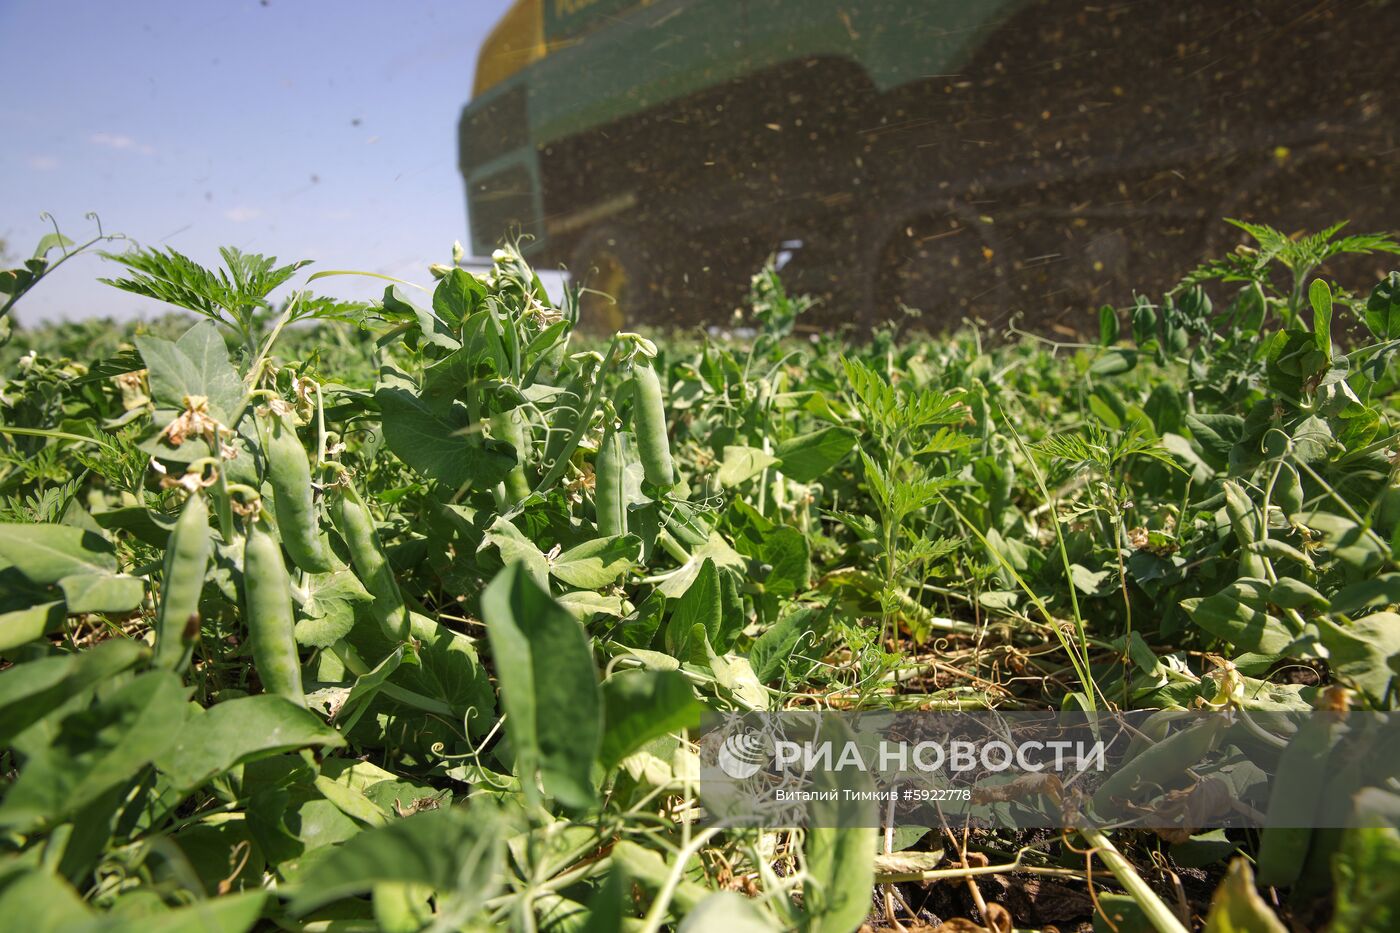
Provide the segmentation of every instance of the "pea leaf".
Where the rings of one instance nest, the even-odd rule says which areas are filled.
[[[474,275],[460,268],[454,268],[440,280],[434,291],[432,301],[434,313],[455,330],[469,315],[480,306],[486,291],[485,287]]]
[[[321,905],[366,892],[382,881],[423,884],[453,898],[452,904],[466,914],[494,891],[502,875],[500,866],[503,850],[500,818],[482,805],[469,811],[457,806],[422,812],[357,834],[324,854],[299,879],[289,910],[299,916]]]
[[[502,561],[506,566],[518,561],[526,566],[534,578],[542,587],[546,586],[550,567],[549,561],[540,549],[512,523],[504,517],[498,517],[492,524],[485,535],[479,550],[494,545],[498,550]]]
[[[717,475],[721,485],[726,488],[738,485],[760,474],[765,469],[775,463],[780,459],[760,449],[746,446],[725,446],[723,452],[722,462]]]
[[[1131,371],[1137,364],[1138,355],[1136,351],[1124,348],[1112,348],[1098,355],[1090,367],[1090,372],[1097,376],[1110,376],[1117,375]]]
[[[1400,603],[1400,573],[1388,573],[1352,584],[1339,591],[1330,601],[1330,607],[1334,613],[1350,614],[1369,606]]]
[[[309,647],[326,648],[343,638],[351,631],[355,622],[354,604],[371,602],[372,598],[352,571],[343,568],[329,573],[308,575],[306,599],[301,607],[302,617],[296,623],[295,636],[298,643]]]
[[[690,559],[656,588],[667,597],[673,599],[678,598],[692,585],[706,560],[712,560],[718,567],[729,567],[740,571],[745,565],[744,558],[732,548],[719,532],[711,532],[706,543],[691,551]]]
[[[590,773],[602,738],[602,704],[595,666],[586,634],[578,621],[544,591],[524,564],[517,561],[504,568],[482,594],[481,605],[499,683],[507,730],[516,758],[516,767],[528,795],[533,796],[536,771],[546,792],[567,806],[582,808],[591,804],[596,796]]]
[[[185,933],[192,930],[210,931],[210,933],[243,933],[253,928],[259,920],[269,892],[261,890],[253,890],[200,900],[178,909],[158,912],[148,915],[120,918],[114,917],[102,926],[104,933]]]
[[[229,361],[226,346],[216,326],[209,321],[200,321],[174,342],[150,335],[138,335],[134,341],[147,369],[151,395],[156,407],[154,426],[163,429],[187,408],[187,399],[201,397],[206,399],[209,417],[228,427],[242,405],[243,389],[241,380]],[[142,444],[143,448],[166,459],[187,462],[213,453],[203,438],[191,436],[177,447],[154,436]]]
[[[799,529],[788,526],[778,526],[763,534],[756,547],[748,547],[744,541],[738,542],[742,551],[758,564],[753,582],[761,586],[763,592],[782,597],[789,597],[808,588],[810,584],[810,542]]]
[[[1213,467],[1222,468],[1227,464],[1231,450],[1244,434],[1244,419],[1238,415],[1228,414],[1192,414],[1186,415],[1185,424],[1190,430],[1192,438],[1198,443],[1202,450],[1204,459]]]
[[[65,617],[65,603],[61,599],[6,612],[0,613],[0,652],[8,652],[61,628]]]
[[[57,582],[64,595],[68,614],[129,612],[140,607],[145,593],[143,580],[122,574],[92,574],[82,573],[64,577]]]
[[[695,630],[699,628],[708,639],[713,639],[719,632],[723,621],[719,571],[713,559],[705,559],[692,584],[678,599],[672,609],[665,633],[665,644],[667,652],[684,661],[691,657]]]
[[[157,757],[155,762],[176,787],[190,790],[242,762],[310,746],[339,747],[346,743],[339,733],[310,711],[280,696],[265,694],[225,701],[205,710],[192,711],[174,742]]]
[[[616,582],[634,567],[640,558],[642,540],[634,535],[629,534],[590,540],[567,550],[548,563],[549,574],[571,586],[586,590],[600,589]]]
[[[376,387],[375,398],[381,409],[385,442],[398,458],[419,474],[454,488],[489,488],[504,479],[517,460],[513,448],[507,443],[473,434],[473,424],[465,405],[454,401],[433,406],[401,381],[385,382]]]
[[[1345,829],[1340,848],[1333,862],[1336,896],[1336,903],[1331,929],[1360,933],[1385,933],[1396,928],[1400,921],[1400,834],[1392,827],[1367,827]],[[1368,789],[1363,795],[1373,795],[1381,792]]]
[[[243,394],[241,381],[229,361],[227,348],[217,327],[212,322],[202,321],[192,326],[175,342],[149,335],[137,335],[134,341],[147,369],[151,395],[158,409],[184,410],[186,397],[203,396],[208,400],[210,414],[227,425],[241,402]]]
[[[190,713],[185,700],[187,689],[168,671],[154,671],[139,676],[91,708],[70,713],[58,724],[51,741],[35,749],[0,807],[0,824],[22,831],[37,824],[60,820],[114,787],[133,778],[146,765],[166,752],[176,741]]]
[[[1266,611],[1267,598],[1271,588],[1267,581],[1241,578],[1211,597],[1182,600],[1181,605],[1193,622],[1211,634],[1229,643],[1236,649],[1280,656],[1297,637],[1282,620]]]
[[[755,640],[749,658],[759,680],[767,684],[777,678],[788,667],[796,677],[801,677],[821,659],[830,625],[833,603],[821,608],[803,608],[782,617]]]
[[[1111,305],[1102,305],[1099,310],[1099,346],[1104,347],[1110,347],[1118,340],[1120,329],[1120,322],[1115,308]]]
[[[598,757],[605,770],[610,770],[625,757],[655,738],[684,729],[698,727],[704,708],[695,697],[689,682],[678,672],[638,670],[617,674],[602,684],[606,729]]]
[[[454,718],[464,719],[473,735],[481,735],[490,729],[495,713],[494,695],[473,641],[418,613],[410,613],[412,637],[420,642],[417,664],[400,664],[389,676],[389,683],[442,706]],[[365,624],[369,620],[361,620],[346,639],[365,659],[387,658],[397,646],[390,644],[377,624]],[[420,708],[408,715],[422,716]]]
[[[85,651],[74,654],[46,657],[13,666],[0,674],[0,746],[8,746],[15,735],[91,685],[101,682],[134,665],[150,652],[138,641],[118,638],[104,641]]]
[[[617,595],[605,595],[586,590],[565,592],[557,597],[557,601],[581,621],[586,621],[599,613],[621,619],[627,613],[625,596]]]
[[[50,524],[0,524],[0,558],[11,564],[33,583],[40,585],[54,584],[63,578],[78,575],[108,575],[117,572],[118,566],[113,545],[95,532],[64,525]]]
[[[1334,673],[1354,683],[1378,704],[1382,702],[1393,675],[1387,661],[1394,656],[1400,656],[1400,616],[1392,612],[1378,612],[1355,621],[1350,626],[1342,626],[1324,617],[1317,620],[1322,642],[1329,650],[1329,665]]]
[[[768,918],[754,901],[732,891],[718,891],[706,897],[688,913],[678,928],[679,933],[703,933],[722,930],[728,933],[771,933],[782,928],[776,921]]]
[[[63,878],[44,870],[32,869],[18,871],[0,879],[0,910],[11,928],[41,931],[91,928],[95,919],[83,899]]]
[[[1364,317],[1367,326],[1376,337],[1382,340],[1392,340],[1400,338],[1400,272],[1392,271],[1388,276],[1375,286],[1367,300]]]
[[[774,451],[781,463],[781,470],[785,476],[799,483],[811,483],[843,460],[855,445],[857,437],[856,432],[848,428],[837,426],[830,426],[813,432],[797,436],[778,443]]]

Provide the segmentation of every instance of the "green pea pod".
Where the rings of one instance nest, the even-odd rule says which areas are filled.
[[[1280,466],[1278,477],[1273,488],[1273,498],[1285,515],[1294,515],[1303,511],[1304,505],[1304,496],[1298,472],[1290,463],[1282,462]]]
[[[1157,328],[1157,312],[1146,298],[1139,298],[1131,315],[1131,327],[1135,344],[1141,348],[1155,337]]]
[[[510,443],[516,452],[517,463],[506,476],[504,486],[508,503],[515,504],[530,494],[531,487],[526,470],[526,463],[530,456],[530,447],[527,442],[528,434],[523,413],[519,408],[506,412],[498,413],[491,416],[490,423],[492,437]]]
[[[1129,743],[1125,759],[1130,760],[1145,750],[1162,741],[1170,734],[1172,724],[1189,718],[1195,714],[1186,710],[1159,710],[1152,713],[1144,720],[1136,725],[1136,733]]]
[[[1306,716],[1281,756],[1270,796],[1269,811],[1270,824],[1262,833],[1257,862],[1258,881],[1261,885],[1290,886],[1299,879],[1307,856],[1317,812],[1324,802],[1319,789],[1324,786],[1329,767],[1330,751],[1337,738],[1338,718],[1323,711]]]
[[[1130,797],[1141,783],[1164,787],[1185,773],[1188,768],[1198,765],[1206,754],[1213,749],[1222,733],[1231,724],[1228,716],[1221,714],[1203,714],[1202,720],[1186,727],[1147,748],[1126,762],[1103,783],[1094,795],[1095,803],[1102,807],[1112,798]]]
[[[650,501],[629,512],[630,520],[629,531],[639,537],[642,542],[642,562],[648,565],[652,560],[662,532],[660,513],[661,503],[654,501]]]
[[[305,700],[298,650],[294,634],[294,616],[290,579],[277,541],[258,523],[253,523],[247,533],[244,555],[244,575],[245,617],[255,668],[266,692],[279,695],[304,706]]]
[[[1234,481],[1226,481],[1223,485],[1226,512],[1230,520],[1232,528],[1240,544],[1245,547],[1261,538],[1261,530],[1258,514],[1252,502],[1239,486]]]
[[[1312,560],[1302,551],[1295,547],[1277,539],[1268,539],[1252,543],[1247,549],[1250,553],[1259,555],[1272,559],[1279,559],[1290,560],[1310,568],[1314,566]]]
[[[604,438],[595,459],[595,476],[594,499],[597,526],[600,536],[610,537],[627,533],[627,515],[624,479],[626,460],[626,435],[611,429]]]
[[[371,513],[352,485],[346,486],[342,494],[332,501],[332,520],[347,546],[356,575],[373,598],[371,609],[389,639],[396,643],[404,641],[409,635],[410,625],[409,615],[378,536]]]
[[[668,489],[675,485],[676,479],[669,443],[665,412],[659,378],[650,361],[640,357],[633,363],[634,423],[645,480],[653,486]]]
[[[580,413],[584,403],[583,397],[572,390],[573,383],[571,387],[562,391],[555,401],[555,405],[551,412],[550,427],[546,439],[542,461],[542,466],[546,469],[552,467],[564,450],[568,440],[573,434],[578,424]]]
[[[1239,560],[1240,576],[1263,578],[1268,576],[1267,562],[1264,557],[1250,550],[1249,546],[1259,541],[1262,536],[1262,527],[1258,510],[1240,487],[1232,481],[1226,481],[1223,485],[1225,508],[1235,535],[1242,548]]]
[[[263,410],[256,417],[259,438],[268,464],[267,475],[275,496],[274,509],[282,544],[297,566],[308,573],[326,573],[332,570],[328,549],[316,517],[310,468],[307,455],[288,415]]]
[[[190,663],[193,645],[200,633],[198,609],[212,548],[207,504],[201,495],[193,494],[186,502],[170,536],[165,554],[161,601],[155,631],[154,661],[156,665],[182,673]]]
[[[601,360],[596,354],[589,354],[580,361],[578,370],[557,398],[551,411],[550,428],[546,439],[542,464],[546,470],[552,468],[560,457],[564,456],[570,440],[580,428],[580,421]]]

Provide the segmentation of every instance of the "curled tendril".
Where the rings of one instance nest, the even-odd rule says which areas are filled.
[[[504,720],[504,717],[496,723],[479,746],[473,744],[470,735],[469,723],[478,712],[472,707],[463,716],[463,740],[470,750],[463,754],[447,754],[445,743],[441,742],[432,743],[429,750],[432,755],[444,761],[466,761],[478,768],[477,782],[485,784],[496,791],[505,792],[511,789],[508,784],[498,784],[491,778],[490,773],[481,763],[481,750],[489,741]]]

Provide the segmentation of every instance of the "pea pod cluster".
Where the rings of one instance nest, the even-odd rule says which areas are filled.
[[[252,522],[248,527],[245,544],[243,581],[246,625],[255,668],[266,692],[283,696],[301,705],[305,705],[299,656],[294,633],[294,614],[290,580],[278,542],[260,523]]]

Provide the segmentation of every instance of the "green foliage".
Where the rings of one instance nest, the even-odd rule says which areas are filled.
[[[0,347],[11,337],[10,314],[19,300],[45,277],[71,258],[102,242],[121,239],[120,235],[105,235],[96,214],[89,214],[88,218],[97,226],[97,233],[86,242],[78,244],[61,233],[53,219],[45,213],[44,218],[53,224],[54,232],[41,237],[31,256],[18,267],[0,269]],[[0,264],[9,265],[8,244],[0,238]],[[60,254],[57,259],[49,258],[55,250]]]
[[[1097,312],[1097,343],[999,342],[968,331],[935,340],[878,330],[867,344],[791,339],[807,307],[769,267],[752,281],[749,340],[680,335],[656,342],[631,333],[583,346],[571,297],[557,306],[516,250],[503,249],[482,273],[445,265],[422,303],[391,287],[373,307],[344,305],[294,285],[303,265],[225,249],[218,270],[161,249],[123,253],[117,286],[197,314],[128,328],[72,324],[14,335],[0,389],[0,732],[7,748],[0,786],[0,904],[20,923],[37,899],[55,922],[84,928],[139,919],[142,928],[612,929],[622,927],[855,930],[889,859],[856,803],[829,800],[820,829],[755,831],[697,825],[695,730],[705,714],[825,705],[864,709],[1112,706],[1140,709],[1394,709],[1400,660],[1400,493],[1395,464],[1400,325],[1394,273],[1361,298],[1315,274],[1334,255],[1396,251],[1389,238],[1328,231],[1294,241],[1265,226],[1240,225],[1259,245],[1198,269],[1167,295]],[[1394,833],[1272,829],[1245,838],[1203,834],[1171,846],[1144,834],[1117,834],[1122,853],[1093,842],[1116,876],[1151,865],[1209,871],[1217,892],[1191,905],[1211,930],[1260,929],[1326,915],[1307,878],[1335,876],[1334,929],[1383,929],[1394,912]],[[1188,776],[1191,761],[1229,751],[1214,729],[1187,729],[1148,746],[1119,777],[1135,790]],[[1326,728],[1290,747],[1280,812],[1318,775],[1335,735]],[[973,833],[970,847],[1058,872],[1057,839]],[[1102,902],[1123,925],[1167,912],[1144,884]],[[1387,790],[1333,782],[1328,808],[1386,807]],[[208,533],[182,543],[176,517],[208,514]],[[1237,854],[1249,855],[1279,898],[1261,898]]]
[[[126,278],[102,279],[105,284],[196,313],[232,330],[247,349],[256,353],[256,342],[274,308],[270,296],[311,261],[305,260],[278,266],[275,257],[243,252],[232,246],[219,249],[225,266],[216,270],[203,266],[173,249],[139,248],[121,254],[103,253],[104,257],[130,270]],[[304,319],[359,321],[365,306],[315,296],[303,290],[290,295],[271,336],[287,324]]]

